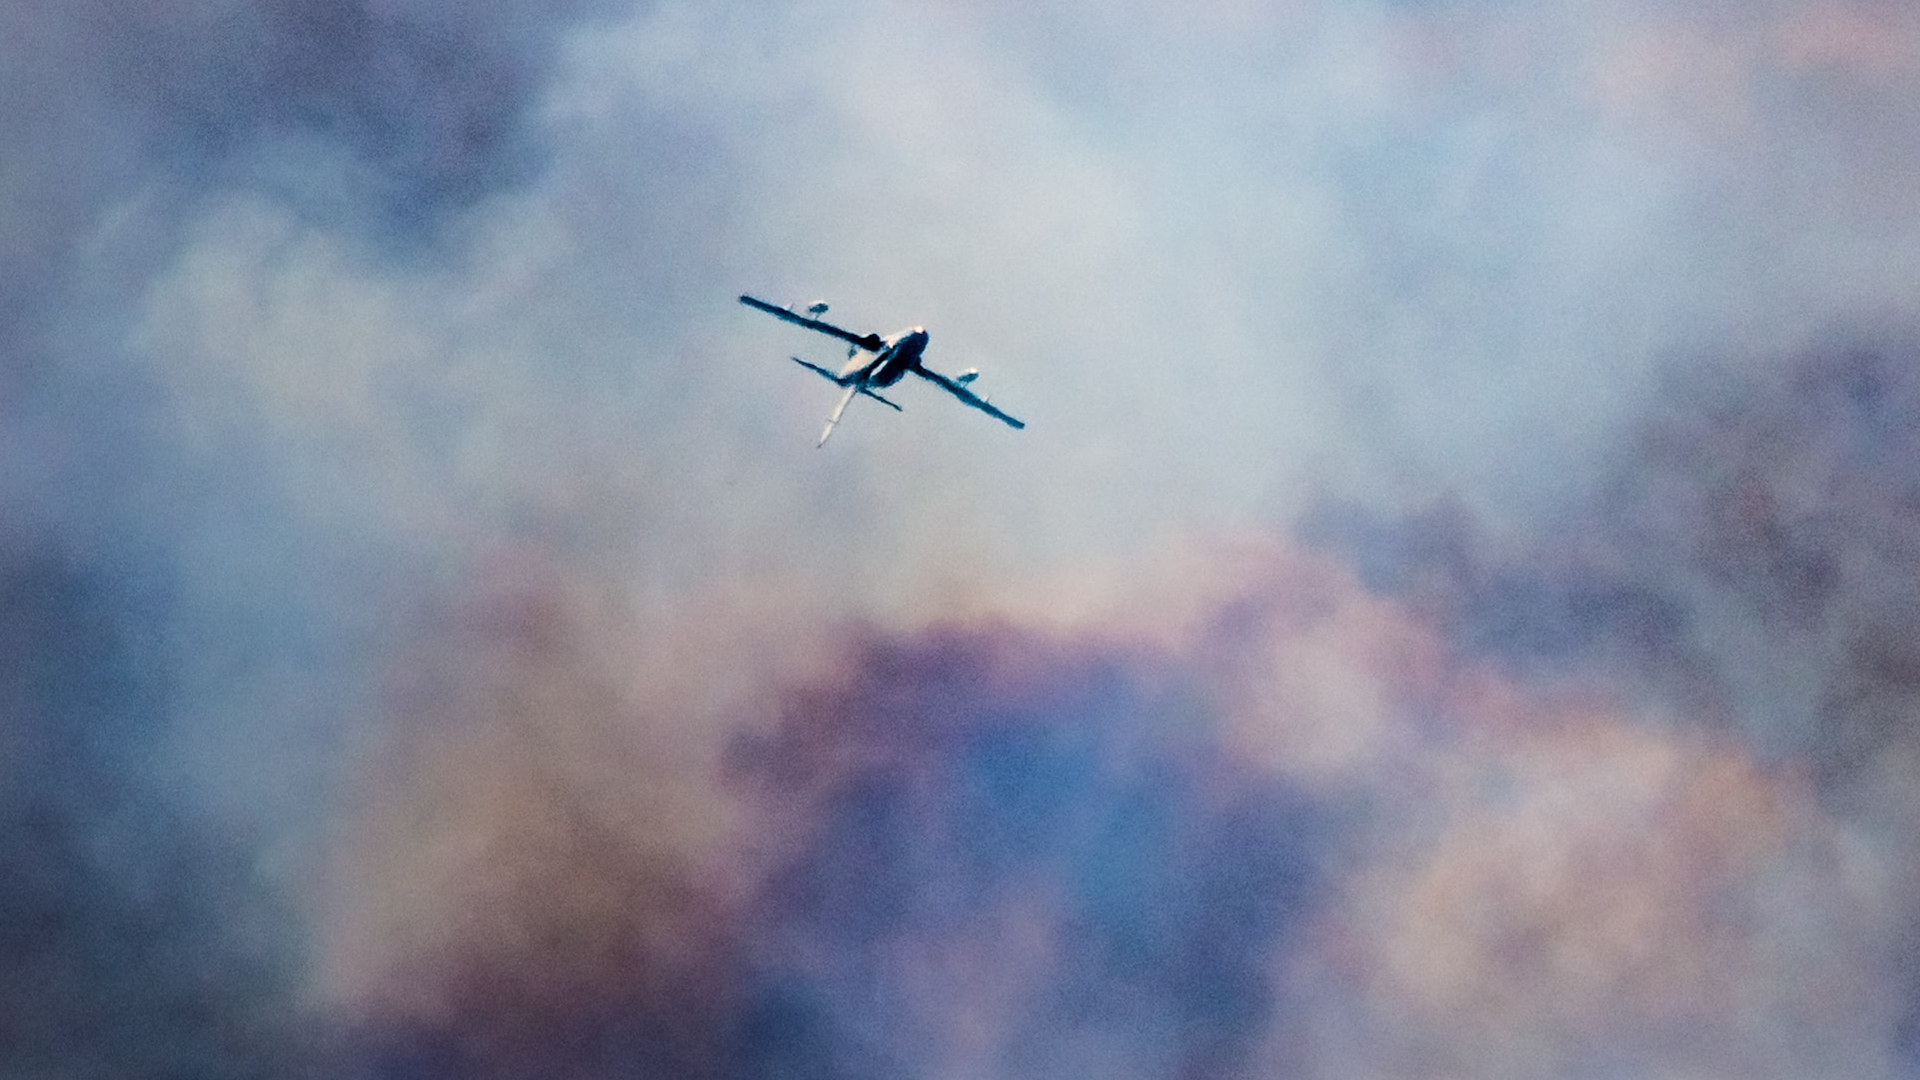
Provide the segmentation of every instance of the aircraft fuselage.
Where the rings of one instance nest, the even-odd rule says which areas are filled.
[[[908,373],[918,367],[929,339],[928,333],[921,327],[914,327],[887,338],[875,356],[868,358],[855,357],[842,371],[842,377],[858,374],[865,386],[885,388],[892,386]]]

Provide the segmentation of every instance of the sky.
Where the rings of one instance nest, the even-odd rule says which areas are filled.
[[[1075,3],[301,0],[0,1],[0,586],[0,1071],[24,1077],[1026,1078],[1920,1076],[1920,458],[1920,12],[1884,0]],[[812,446],[837,393],[785,358],[837,363],[838,344],[739,306],[739,294],[830,309],[855,332],[929,329],[928,358],[1029,424],[1014,432],[920,384],[897,388],[902,414],[857,401],[829,445]]]

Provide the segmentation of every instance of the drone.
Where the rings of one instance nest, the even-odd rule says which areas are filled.
[[[900,412],[901,407],[876,391],[896,385],[908,372],[929,380],[969,406],[978,409],[1018,430],[1025,427],[1023,422],[997,408],[971,390],[970,386],[979,376],[978,369],[971,368],[951,377],[926,368],[921,360],[930,335],[918,325],[883,338],[875,333],[857,334],[821,320],[829,306],[824,302],[813,303],[802,313],[742,294],[739,302],[780,319],[847,342],[847,362],[838,373],[793,356],[794,362],[845,389],[824,427],[815,447],[824,446],[855,396],[866,396]]]

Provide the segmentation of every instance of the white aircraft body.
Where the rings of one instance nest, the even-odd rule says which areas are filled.
[[[818,319],[828,309],[825,303],[812,304],[804,315],[743,294],[740,302],[781,319],[848,342],[848,362],[836,373],[793,356],[795,362],[846,389],[823,428],[816,446],[823,446],[855,396],[864,395],[901,412],[901,407],[874,391],[892,386],[910,372],[931,381],[965,403],[1020,430],[1025,423],[997,409],[967,387],[979,376],[977,369],[969,369],[951,378],[926,368],[920,361],[930,335],[919,325],[884,338],[874,333],[858,335]]]

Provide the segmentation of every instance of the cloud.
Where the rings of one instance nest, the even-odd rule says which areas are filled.
[[[1886,956],[1907,917],[1890,889],[1900,862],[1827,806],[1803,769],[1767,764],[1731,732],[1672,712],[1629,683],[1601,690],[1522,672],[1450,637],[1446,623],[1363,586],[1339,562],[1270,544],[1206,562],[1223,592],[1125,617],[1040,629],[992,621],[843,636],[829,658],[751,698],[726,752],[721,815],[703,776],[662,775],[623,753],[638,731],[667,731],[607,697],[620,669],[586,660],[623,640],[530,595],[483,630],[433,630],[423,640],[439,660],[402,659],[399,699],[432,709],[412,748],[376,754],[335,889],[360,915],[328,946],[340,1004],[378,1033],[376,1062],[427,1060],[505,1075],[562,1065],[595,1076],[662,1057],[697,1075],[1033,1074],[1093,1066],[1130,1075],[1229,1076],[1270,1069],[1376,1076],[1725,1068],[1771,1075],[1891,1075],[1902,988]]]
[[[1469,750],[1434,770],[1447,777],[1425,795],[1400,802],[1407,817],[1423,820],[1426,841],[1366,867],[1296,984],[1318,1017],[1308,1036],[1349,1075],[1422,1075],[1436,1068],[1472,1075],[1739,1068],[1760,1075],[1884,1075],[1889,1067],[1892,984],[1877,949],[1891,940],[1874,866],[1849,848],[1844,832],[1787,779],[1762,773],[1744,753],[1687,735],[1662,737],[1619,717],[1529,717],[1534,728]]]
[[[1914,430],[1911,330],[1885,324],[1873,329],[1834,330],[1802,348],[1759,361],[1744,357],[1671,376],[1621,442],[1608,479],[1564,525],[1518,545],[1492,541],[1457,514],[1429,515],[1382,528],[1327,514],[1318,528],[1340,549],[1359,552],[1376,585],[1408,598],[1497,666],[1563,686],[1607,686],[1628,698],[1673,703],[1685,710],[1681,732],[1710,731],[1805,787],[1801,798],[1834,816],[1836,828],[1798,882],[1757,866],[1800,931],[1825,921],[1830,940],[1817,951],[1863,967],[1879,961],[1848,951],[1866,941],[1905,957],[1914,939],[1907,850],[1914,825],[1909,714],[1913,672],[1905,657],[1911,487],[1902,464]],[[1911,1052],[1886,1017],[1911,1024],[1911,986],[1885,982],[1845,1014],[1882,1025],[1848,1039],[1888,1049],[1888,1062],[1820,1065],[1856,1074],[1882,1073]],[[1719,825],[1731,837],[1754,838],[1772,812],[1750,807]],[[1768,949],[1803,974],[1812,961],[1789,948]],[[1836,976],[1810,977],[1823,994],[1836,992]]]

